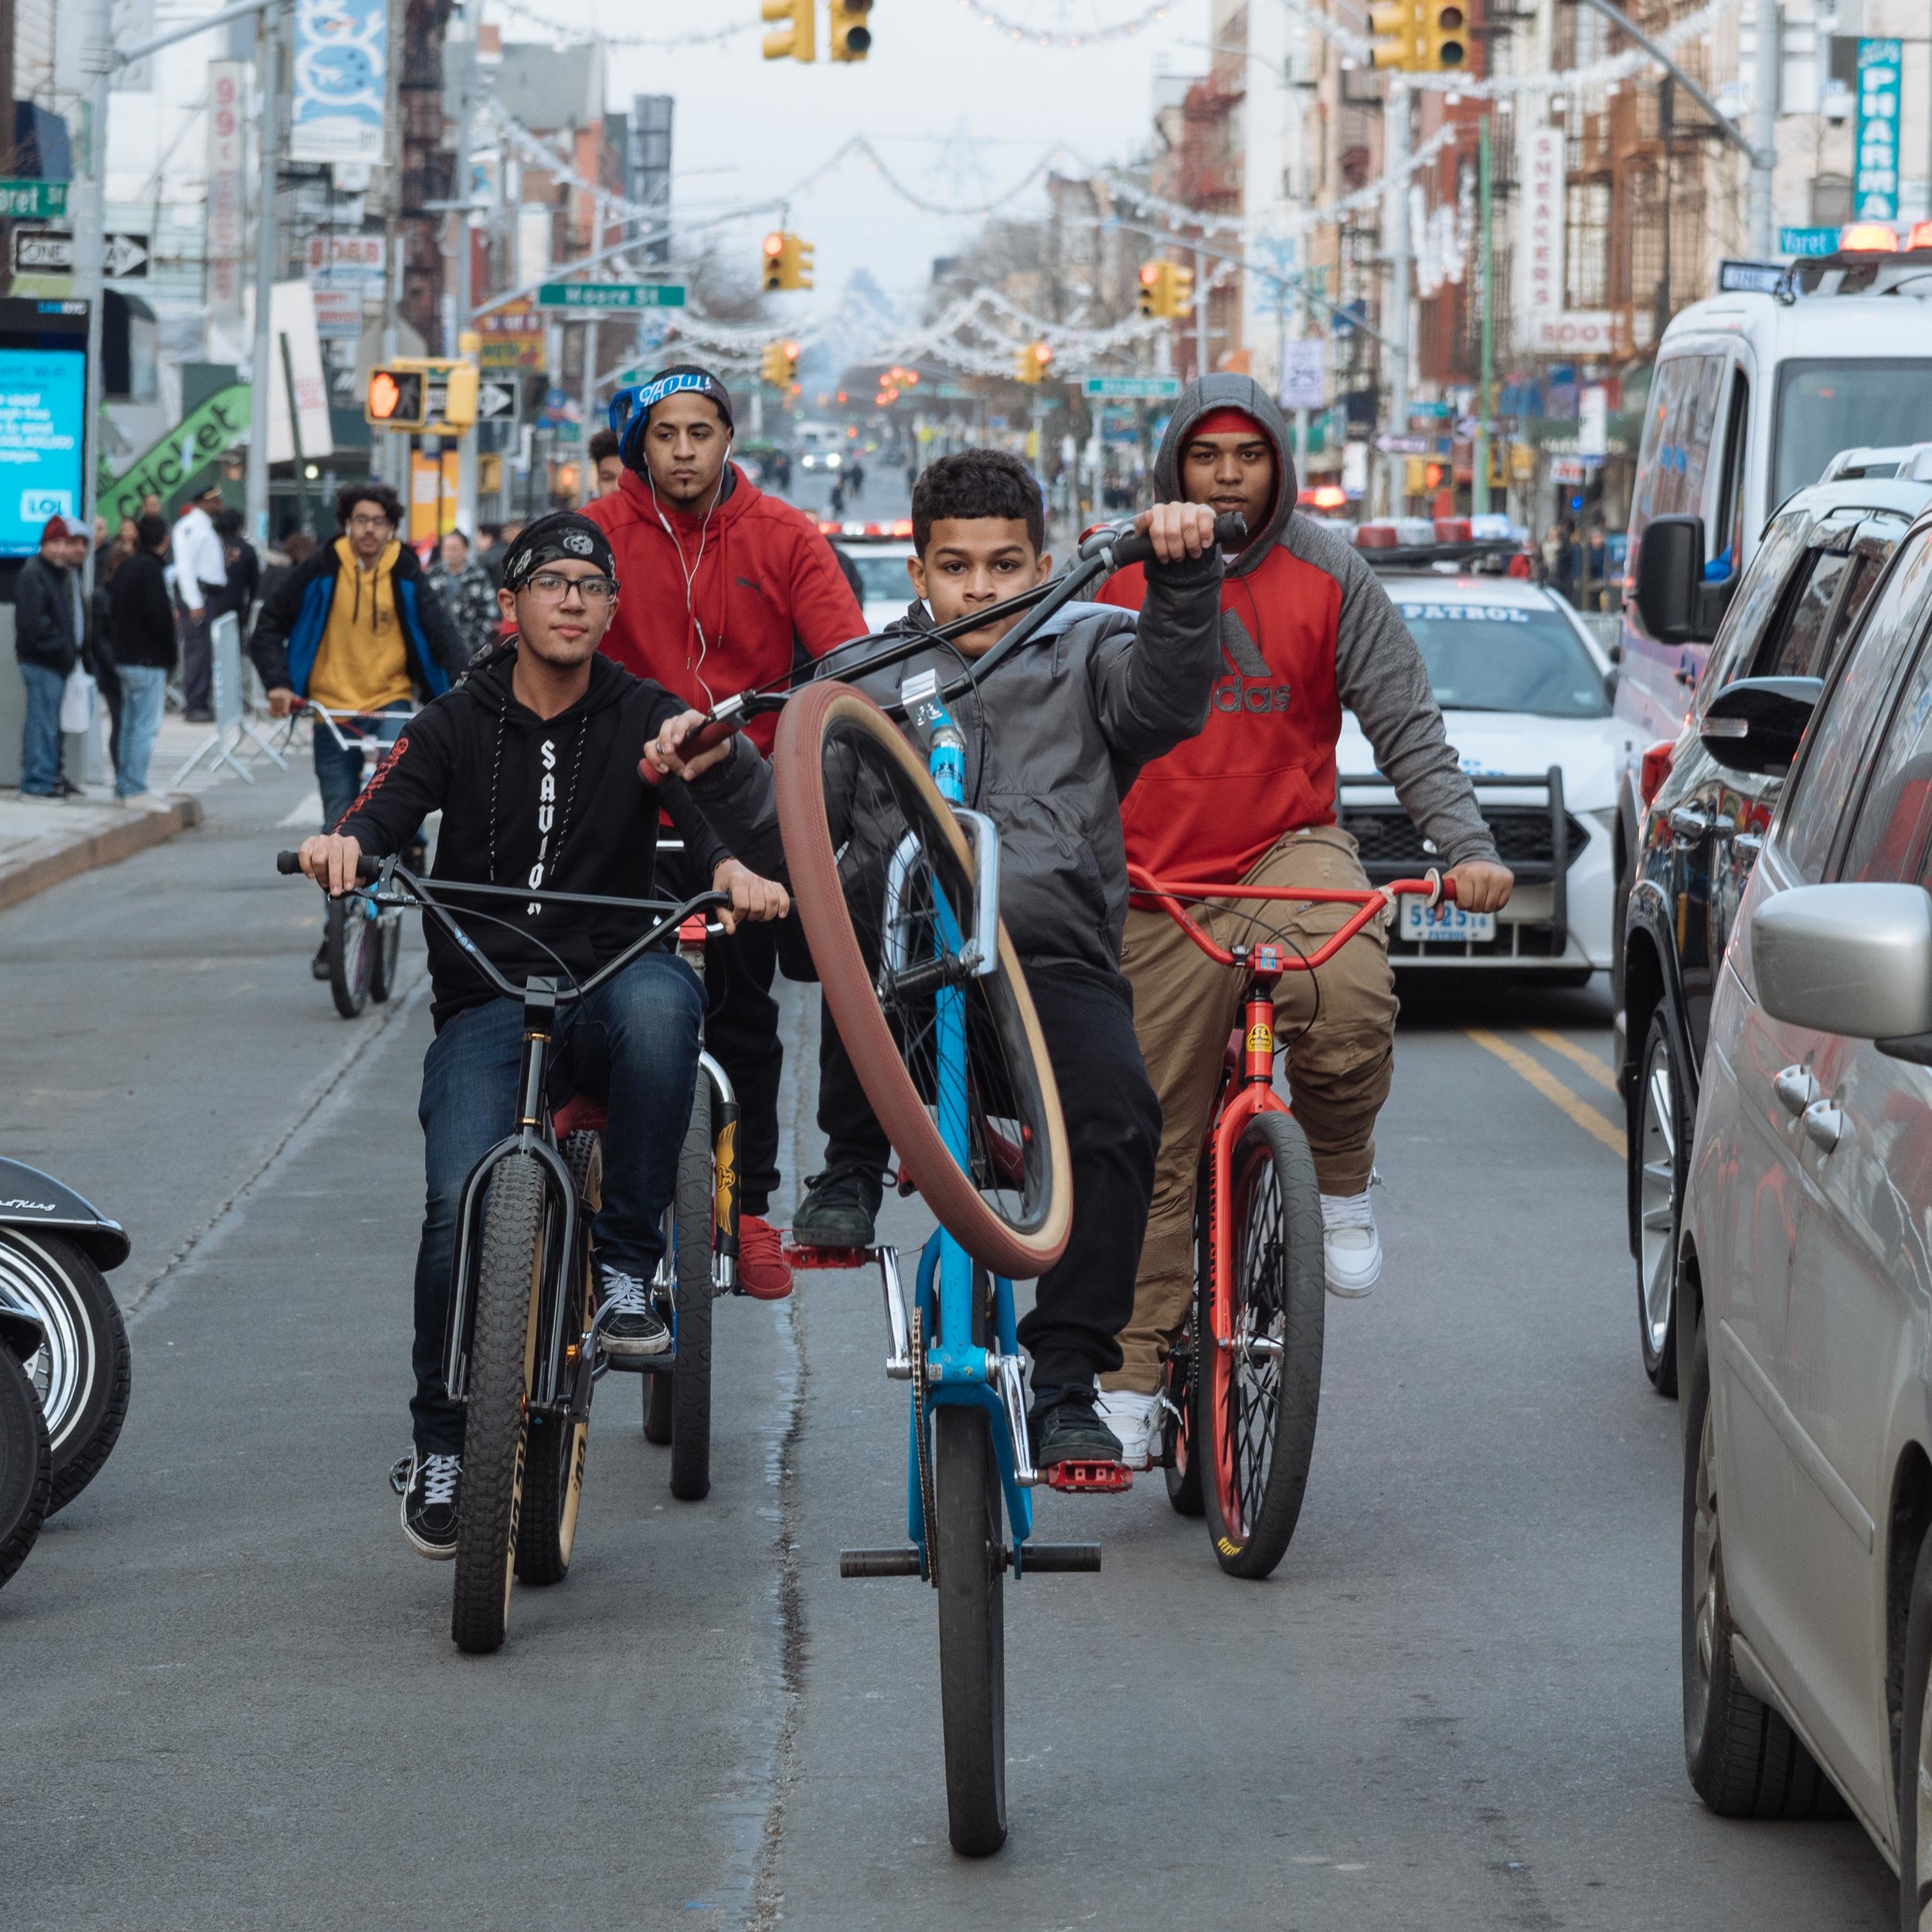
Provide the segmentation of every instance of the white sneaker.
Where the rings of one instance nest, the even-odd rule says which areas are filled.
[[[1349,1197],[1321,1195],[1325,1281],[1329,1292],[1343,1298],[1359,1298],[1369,1294],[1379,1280],[1383,1258],[1369,1189]]]
[[[1123,1390],[1097,1392],[1095,1408],[1100,1420],[1107,1426],[1122,1444],[1122,1461],[1130,1470],[1145,1471],[1151,1467],[1159,1419],[1158,1396]]]

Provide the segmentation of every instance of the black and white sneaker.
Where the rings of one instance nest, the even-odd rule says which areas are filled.
[[[413,1451],[398,1468],[398,1474],[406,1469],[402,1491],[401,1522],[406,1537],[419,1553],[433,1560],[448,1560],[455,1556],[461,1471],[461,1456]]]
[[[605,1352],[614,1357],[643,1357],[666,1353],[672,1345],[671,1331],[656,1309],[648,1287],[637,1277],[613,1270],[604,1270],[602,1278],[606,1305],[614,1301],[617,1305],[600,1331]]]

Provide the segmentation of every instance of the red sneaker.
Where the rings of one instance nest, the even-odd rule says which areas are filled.
[[[784,1257],[779,1232],[762,1217],[743,1214],[740,1221],[738,1278],[745,1294],[757,1299],[771,1301],[784,1298],[793,1292],[793,1272]]]

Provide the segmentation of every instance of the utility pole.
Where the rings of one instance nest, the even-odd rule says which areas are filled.
[[[1775,161],[1775,126],[1780,77],[1781,10],[1777,0],[1757,0],[1756,12],[1756,42],[1752,96],[1752,144],[1754,151],[1750,172],[1750,247],[1756,259],[1772,260],[1775,240],[1773,219],[1773,173]]]
[[[97,504],[100,422],[102,410],[105,226],[104,185],[107,150],[106,120],[110,82],[114,63],[112,0],[88,0],[81,62],[89,79],[83,145],[83,172],[72,192],[74,241],[73,292],[88,304],[87,349],[83,440],[83,526],[90,538],[83,571],[83,591],[90,597],[96,563],[92,536]]]
[[[257,69],[260,90],[257,240],[253,338],[250,375],[251,414],[247,473],[247,526],[258,549],[269,539],[271,383],[277,379],[273,352],[272,295],[277,264],[276,205],[280,147],[281,17],[279,8],[267,7],[257,18]],[[292,391],[286,397],[292,419],[297,405]]]
[[[1494,359],[1492,114],[1486,111],[1479,124],[1478,155],[1479,221],[1479,268],[1481,286],[1478,420],[1475,439],[1471,502],[1475,514],[1488,514],[1490,509],[1491,432]]]
[[[1410,98],[1407,87],[1392,78],[1385,105],[1385,156],[1391,183],[1385,203],[1390,282],[1388,317],[1389,355],[1393,364],[1391,387],[1391,432],[1396,436],[1407,435],[1410,410],[1410,371],[1411,249],[1408,217]],[[1399,452],[1391,452],[1386,468],[1389,515],[1402,514],[1406,457]]]

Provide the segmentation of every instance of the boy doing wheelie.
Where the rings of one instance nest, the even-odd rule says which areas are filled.
[[[1131,998],[1117,961],[1128,893],[1119,803],[1140,768],[1202,727],[1219,658],[1216,637],[1221,566],[1210,509],[1172,502],[1141,516],[1155,549],[1139,615],[1070,603],[949,708],[964,739],[964,804],[990,816],[1000,835],[1000,914],[1024,968],[1064,1111],[1073,1187],[1072,1226],[1063,1257],[1043,1275],[1018,1335],[1032,1356],[1032,1428],[1036,1465],[1118,1460],[1121,1444],[1095,1415],[1095,1376],[1119,1365],[1117,1332],[1127,1318],[1148,1202],[1161,1118],[1134,1033]],[[974,449],[941,459],[922,473],[913,496],[914,603],[886,634],[913,636],[1005,601],[1049,575],[1039,488],[1026,468],[1005,453]],[[847,1249],[869,1245],[890,1151],[828,1013],[821,1036],[818,1121],[828,1139],[826,1164],[794,1218],[794,1239],[804,1245]],[[1010,615],[859,681],[859,689],[888,704],[923,675],[945,684],[985,656],[1018,620]],[[676,744],[702,721],[696,713],[667,726],[653,750],[660,769],[698,775],[716,757],[717,776],[699,779],[696,795],[724,828],[710,787],[753,760],[749,747],[677,760]],[[823,660],[818,675],[835,678],[866,653],[853,645]],[[733,842],[764,866],[772,849],[732,824]]]
[[[733,903],[719,915],[725,926],[783,917],[787,894],[733,860],[677,786],[654,791],[638,774],[638,750],[682,702],[597,654],[618,594],[611,547],[600,529],[566,512],[529,525],[509,549],[498,603],[519,634],[474,663],[453,689],[415,716],[333,833],[308,839],[299,851],[302,870],[338,894],[354,886],[359,858],[397,853],[430,811],[443,811],[434,879],[529,889],[501,916],[468,913],[491,961],[512,984],[539,974],[583,977],[639,937],[634,913],[546,900],[545,891],[634,900],[651,897],[659,806],[669,808],[692,857]],[[602,1207],[594,1223],[603,1300],[617,1303],[602,1339],[612,1355],[662,1354],[671,1337],[649,1292],[697,1073],[703,995],[694,974],[671,953],[648,951],[573,1006],[558,1034],[549,1097],[554,1107],[580,1089],[606,1100]],[[482,1155],[514,1128],[524,1010],[519,1001],[498,995],[446,931],[430,923],[427,937],[436,1036],[426,1056],[420,1115],[426,1140],[427,1203],[415,1280],[413,1450],[403,1507],[404,1533],[419,1553],[437,1560],[455,1555],[465,1412],[444,1386],[444,1348],[458,1204],[465,1179]]]

